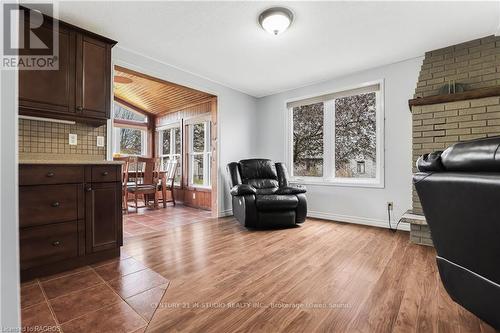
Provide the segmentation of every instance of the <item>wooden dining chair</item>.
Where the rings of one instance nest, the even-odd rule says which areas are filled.
[[[167,202],[172,202],[175,207],[175,196],[174,191],[175,179],[177,171],[179,165],[178,160],[175,159],[171,160],[167,160],[166,167],[163,174],[161,178],[161,182],[159,185],[158,191],[161,191],[162,195],[162,200],[163,206],[165,209]],[[167,192],[171,193],[170,194],[170,199],[167,200]]]
[[[133,195],[134,197],[135,210],[138,211],[138,196],[143,196],[144,206],[149,206],[150,197],[153,197],[153,204],[152,208],[156,209],[158,206],[158,202],[157,187],[160,180],[160,176],[159,165],[160,163],[158,158],[153,158],[135,157],[133,162],[130,164],[133,170],[131,173],[135,171],[134,183],[127,185],[127,192]]]
[[[129,169],[131,158],[127,156],[128,157],[114,157],[113,160],[116,161],[121,161],[123,162],[122,167],[122,198],[123,196],[122,204],[122,208],[125,214],[128,213],[128,193],[127,188],[129,176]]]

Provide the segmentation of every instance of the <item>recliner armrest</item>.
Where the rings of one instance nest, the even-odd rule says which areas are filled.
[[[305,186],[299,185],[291,185],[287,186],[284,186],[279,188],[275,193],[276,194],[288,195],[291,194],[297,194],[306,193],[307,191]]]
[[[418,171],[424,172],[435,171],[441,171],[445,170],[441,160],[441,156],[442,152],[441,151],[437,151],[429,154],[425,154],[418,158],[416,164]]]
[[[253,186],[246,184],[239,184],[234,186],[233,186],[230,191],[231,195],[235,196],[239,196],[252,194],[256,194],[256,190]]]

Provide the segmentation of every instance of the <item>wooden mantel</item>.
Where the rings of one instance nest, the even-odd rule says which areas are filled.
[[[500,86],[491,87],[476,89],[459,93],[439,95],[432,96],[419,98],[410,99],[408,102],[410,110],[411,111],[412,106],[418,106],[452,102],[473,99],[486,98],[484,97],[500,96]]]

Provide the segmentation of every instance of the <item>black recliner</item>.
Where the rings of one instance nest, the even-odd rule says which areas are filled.
[[[301,186],[289,186],[286,166],[281,163],[274,163],[268,159],[248,159],[230,163],[227,167],[230,178],[233,212],[237,220],[249,228],[266,228],[291,227],[304,222],[307,214],[306,189]]]
[[[500,329],[500,136],[455,144],[444,151],[422,155],[417,162],[418,172],[413,178],[432,237],[437,253],[437,263],[442,282],[452,299],[497,329]]]

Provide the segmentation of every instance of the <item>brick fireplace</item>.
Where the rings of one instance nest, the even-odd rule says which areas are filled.
[[[420,72],[414,97],[410,102],[413,124],[412,159],[413,171],[416,172],[415,163],[420,155],[438,150],[443,150],[454,143],[487,137],[500,135],[500,37],[489,36],[487,37],[432,51],[426,53]],[[410,240],[415,243],[432,246],[431,235],[422,212],[422,208],[416,192],[413,188],[412,203],[412,210],[405,214],[404,220],[410,223]],[[456,87],[465,90],[452,94],[446,93]]]

